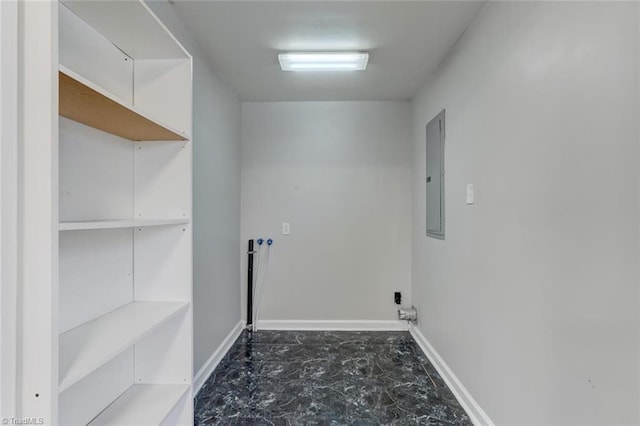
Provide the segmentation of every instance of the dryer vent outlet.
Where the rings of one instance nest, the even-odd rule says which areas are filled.
[[[417,321],[417,311],[414,306],[410,308],[402,308],[398,310],[398,316],[400,320],[404,320],[412,323],[416,323]]]

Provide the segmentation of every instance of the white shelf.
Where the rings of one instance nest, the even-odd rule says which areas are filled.
[[[105,1],[63,0],[64,5],[81,17],[91,26],[130,56],[136,59],[190,59],[191,56],[155,15],[143,1]]]
[[[93,426],[120,425],[134,425],[138,426],[147,425],[160,425],[179,401],[189,389],[189,385],[133,385],[93,420],[88,425]]]
[[[160,219],[138,220],[132,219],[110,220],[94,220],[86,221],[64,222],[59,222],[59,231],[90,230],[125,228],[133,228],[155,226],[161,226],[185,224],[189,223],[191,219],[185,218],[179,219]]]
[[[189,302],[133,302],[124,306],[87,323],[61,334],[59,339],[60,353],[59,378],[60,376],[59,391],[62,392],[134,344],[142,338],[188,306]]]
[[[134,141],[157,141],[162,140],[173,141],[190,139],[185,132],[154,119],[118,97],[62,65],[59,65],[59,115],[103,131]]]

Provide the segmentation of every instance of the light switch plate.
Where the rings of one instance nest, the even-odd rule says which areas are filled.
[[[466,204],[469,205],[470,205],[474,204],[474,185],[472,184],[467,184],[466,187]]]

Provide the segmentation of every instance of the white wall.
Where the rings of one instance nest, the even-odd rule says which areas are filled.
[[[153,10],[194,57],[193,96],[193,171],[194,289],[194,372],[197,373],[240,319],[239,259],[240,204],[240,103],[234,91],[212,71],[202,52],[168,2],[149,2]]]
[[[420,312],[420,329],[496,424],[638,424],[638,309],[638,223],[638,16],[636,3],[554,2],[489,2],[485,6],[443,64],[414,100],[413,300]],[[442,109],[446,108],[446,241],[425,238],[425,124]],[[465,206],[465,184],[475,183],[476,204]]]
[[[406,303],[410,302],[411,150],[410,105],[406,102],[291,102],[287,103],[242,103],[242,252],[246,251],[246,239],[271,236],[275,238],[260,318],[266,320],[396,320],[393,290],[402,291]],[[291,223],[291,235],[283,236],[281,230],[282,221]],[[246,258],[244,254],[242,271],[246,271]]]
[[[17,64],[18,52],[18,7],[15,1],[0,2],[0,136],[2,142],[0,146],[0,280],[1,284],[0,289],[0,417],[7,418],[16,416],[16,397],[17,333],[18,257],[18,144],[18,68]]]

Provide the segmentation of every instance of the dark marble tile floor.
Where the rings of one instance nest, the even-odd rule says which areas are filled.
[[[243,332],[196,396],[195,401],[195,426],[220,425],[471,425],[470,420],[442,379],[407,332],[260,331],[255,333]]]

